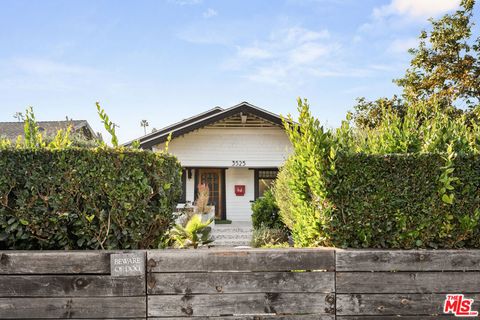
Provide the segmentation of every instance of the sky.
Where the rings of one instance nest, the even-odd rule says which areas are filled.
[[[245,101],[278,114],[295,114],[297,97],[308,98],[313,114],[326,126],[336,127],[361,95],[370,99],[392,95],[401,92],[391,81],[402,76],[410,60],[408,48],[415,47],[421,30],[429,27],[428,18],[440,16],[455,9],[460,1],[454,0],[138,0],[99,0],[95,1],[73,0],[0,0],[0,121],[15,121],[13,113],[24,111],[27,106],[33,106],[37,120],[87,119],[94,129],[108,138],[96,113],[95,101],[99,102],[116,124],[120,143],[143,136],[142,119],[149,121],[148,131],[158,129],[217,106],[228,107]]]

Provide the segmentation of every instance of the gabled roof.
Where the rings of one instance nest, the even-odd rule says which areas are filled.
[[[172,138],[174,138],[215,123],[241,113],[244,114],[251,114],[279,126],[283,126],[282,118],[280,116],[255,106],[247,102],[243,102],[229,108],[224,109],[217,107],[208,111],[176,123],[141,137],[133,141],[138,140],[142,148],[150,148],[167,140],[170,133],[172,134]],[[125,145],[129,145],[134,142],[132,141],[125,144]]]
[[[72,126],[72,132],[79,132],[82,130],[86,130],[82,133],[86,138],[91,139],[97,138],[95,133],[86,120],[65,120],[63,121],[37,121],[38,128],[44,136],[53,136],[61,129],[65,130],[70,126]],[[10,140],[16,140],[18,136],[24,136],[24,122],[0,122],[0,137],[6,138]]]

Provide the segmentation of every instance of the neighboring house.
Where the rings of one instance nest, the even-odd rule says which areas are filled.
[[[71,126],[71,132],[80,137],[86,140],[93,140],[98,138],[96,134],[86,120],[67,120],[63,121],[38,121],[37,124],[41,133],[45,137],[54,137],[59,129],[65,130]],[[0,122],[0,137],[10,139],[13,143],[20,136],[24,137],[24,122]]]
[[[251,217],[251,203],[265,192],[276,178],[279,167],[283,164],[291,150],[291,144],[284,130],[281,117],[245,102],[226,109],[218,107],[139,138],[140,146],[145,149],[160,150],[164,149],[170,132],[172,137],[167,150],[176,156],[182,164],[183,170],[182,180],[183,188],[182,203],[194,203],[197,192],[197,186],[202,183],[208,184],[210,191],[211,204],[215,206],[215,214],[218,219],[227,219],[235,221],[249,221]]]

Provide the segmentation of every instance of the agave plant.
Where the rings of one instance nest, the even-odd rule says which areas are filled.
[[[196,249],[200,246],[206,245],[213,242],[214,240],[211,236],[211,229],[210,225],[213,220],[211,219],[203,223],[201,214],[194,214],[190,219],[185,226],[178,224],[174,226],[170,233],[170,237],[174,242],[174,246],[178,248],[187,248],[192,247]]]

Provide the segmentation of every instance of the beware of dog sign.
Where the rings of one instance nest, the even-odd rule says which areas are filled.
[[[129,253],[123,254],[111,254],[110,258],[111,264],[110,263],[111,271],[111,276],[117,277],[124,276],[136,276],[143,275],[145,270],[145,266],[144,255],[141,253]]]

